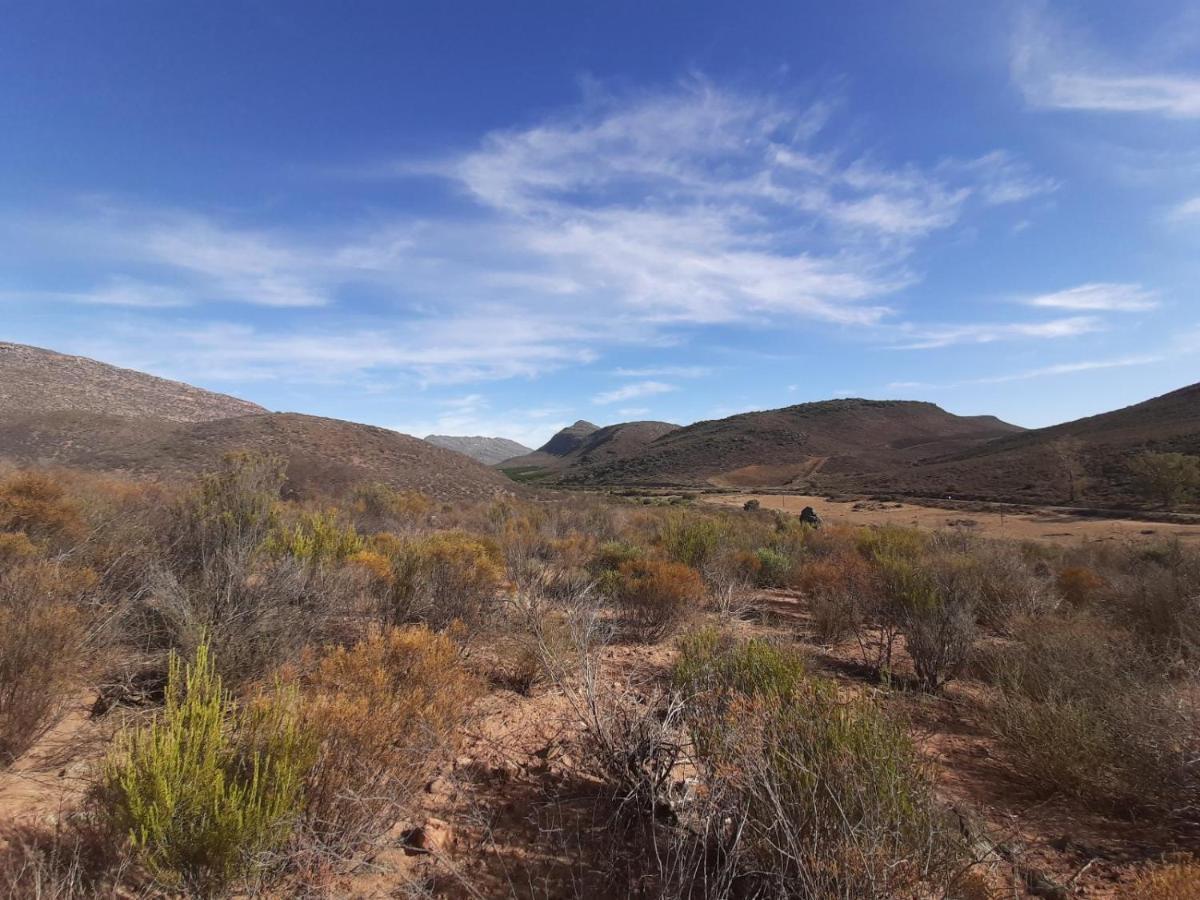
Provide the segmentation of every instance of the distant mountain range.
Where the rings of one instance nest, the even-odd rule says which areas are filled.
[[[424,440],[443,448],[464,454],[487,465],[493,465],[510,458],[531,452],[530,448],[510,439],[495,437],[434,435],[426,435]]]
[[[1026,430],[991,416],[956,416],[929,402],[840,399],[747,413],[681,427],[662,423],[633,422],[599,428],[579,421],[533,453],[501,463],[500,468],[519,481],[562,487],[617,486],[793,490],[1061,503],[1069,502],[1072,473],[1079,489],[1077,501],[1092,506],[1139,504],[1128,464],[1134,454],[1147,450],[1200,454],[1200,385],[1195,385],[1119,410],[1042,429]]]
[[[418,489],[443,499],[486,497],[519,489],[515,480],[547,487],[643,486],[680,489],[785,490],[929,496],[1059,503],[1068,499],[1069,483],[1083,484],[1078,500],[1091,506],[1139,504],[1127,465],[1134,454],[1147,450],[1200,454],[1200,385],[1193,385],[1120,410],[1041,429],[1025,430],[991,416],[956,416],[929,402],[840,399],[747,413],[683,426],[650,420],[600,426],[580,419],[534,451],[502,438],[432,435],[422,440],[378,427],[293,413],[274,413],[247,401],[87,359],[12,343],[0,343],[0,457],[19,464],[52,464],[161,477],[186,476],[214,466],[225,452],[246,449],[278,453],[287,459],[290,489],[298,493],[334,493],[363,480],[381,481],[399,489]]]

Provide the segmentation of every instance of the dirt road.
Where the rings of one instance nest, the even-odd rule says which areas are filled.
[[[723,495],[705,495],[704,502],[740,506],[751,498],[759,500],[763,508],[778,509],[797,514],[806,506],[812,506],[823,519],[831,523],[864,524],[889,523],[931,529],[962,527],[984,536],[1067,544],[1101,541],[1151,541],[1174,537],[1190,543],[1200,541],[1200,524],[1178,524],[1084,517],[1053,509],[1017,512],[957,510],[903,503],[865,501],[832,502],[819,496],[736,493]]]

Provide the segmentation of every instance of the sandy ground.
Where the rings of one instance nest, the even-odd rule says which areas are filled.
[[[1179,524],[1084,517],[1053,509],[1007,513],[969,509],[957,510],[903,503],[864,501],[833,502],[819,496],[738,493],[723,495],[706,495],[703,501],[728,506],[741,506],[749,499],[757,499],[765,509],[778,509],[797,514],[806,506],[812,506],[825,522],[856,525],[893,524],[931,529],[960,527],[984,536],[1067,544],[1107,541],[1161,540],[1167,538],[1178,538],[1189,543],[1200,542],[1200,524]]]

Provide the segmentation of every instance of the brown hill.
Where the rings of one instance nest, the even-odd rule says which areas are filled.
[[[727,487],[780,487],[807,483],[815,474],[839,474],[888,470],[931,456],[942,456],[1021,430],[990,416],[959,417],[927,402],[847,399],[797,405],[777,410],[746,413],[667,431],[624,457],[581,464],[562,473],[561,481],[573,484],[713,485]]]
[[[680,427],[670,423],[651,421],[620,423],[599,428],[589,423],[581,421],[558,433],[538,451],[501,462],[500,467],[506,471],[520,473],[523,478],[540,480],[566,477],[565,473],[600,465],[613,463],[640,452],[655,440]]]
[[[1131,456],[1143,451],[1178,452],[1200,455],[1200,383],[1122,409],[1001,438],[956,452],[924,460],[918,465],[889,472],[867,473],[844,480],[845,486],[869,490],[883,490],[914,495],[1061,503],[1070,500],[1069,465],[1077,471],[1077,502],[1091,506],[1124,506],[1140,504],[1128,466]]]
[[[148,417],[177,422],[197,422],[266,412],[263,407],[247,401],[146,374],[113,366],[94,360],[14,343],[0,342],[0,417],[28,412],[79,412],[121,416]]]
[[[226,453],[245,450],[281,454],[288,462],[289,490],[298,493],[335,493],[361,480],[382,481],[396,488],[421,490],[441,499],[485,497],[514,489],[511,482],[495,471],[463,455],[388,429],[305,415],[268,412],[253,403],[95,361],[11,343],[0,343],[0,458],[19,464],[48,464],[159,477],[191,476],[215,466]]]
[[[482,498],[513,490],[513,484],[494,470],[460,454],[387,429],[337,420],[290,413],[270,413],[194,423],[70,412],[7,416],[0,423],[0,455],[21,464],[48,464],[166,478],[189,477],[212,467],[227,453],[245,450],[277,454],[287,459],[289,492],[296,494],[335,494],[361,481],[379,481],[401,490],[419,490],[441,499]]]

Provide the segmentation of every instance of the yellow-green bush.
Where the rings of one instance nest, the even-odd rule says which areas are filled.
[[[340,562],[362,550],[364,543],[354,528],[343,523],[336,511],[330,510],[323,512],[303,513],[291,527],[276,526],[268,535],[263,546],[264,551],[275,557],[291,556],[303,562],[316,565]]]
[[[205,893],[218,892],[256,867],[261,854],[282,847],[302,810],[305,778],[315,756],[312,740],[302,731],[296,695],[284,689],[243,709],[233,703],[212,666],[206,641],[198,647],[194,661],[185,666],[175,654],[170,661],[165,708],[151,724],[122,731],[104,768],[102,784],[97,796],[103,811],[148,868],[160,880]]]
[[[700,570],[715,557],[727,533],[727,529],[724,522],[713,517],[693,513],[675,512],[667,516],[663,522],[659,534],[659,543],[669,560]]]
[[[391,560],[391,579],[380,583],[380,613],[385,621],[392,624],[425,622],[439,628],[457,620],[469,626],[479,625],[494,608],[505,587],[505,571],[499,548],[487,538],[460,531],[437,533],[407,540],[385,534],[375,536],[371,549]]]

